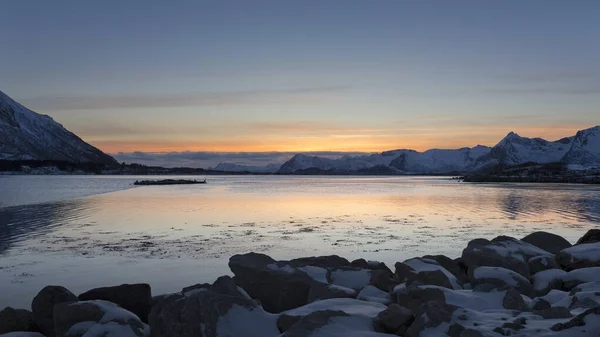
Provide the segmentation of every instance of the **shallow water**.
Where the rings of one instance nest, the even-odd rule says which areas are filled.
[[[553,231],[573,242],[590,228],[600,228],[600,188],[594,186],[535,184],[469,184],[438,177],[308,177],[286,176],[209,176],[207,185],[147,186],[134,188],[131,182],[145,177],[12,176],[0,178],[0,306],[27,307],[37,291],[47,284],[61,284],[78,293],[93,287],[136,282],[149,282],[155,294],[176,291],[185,286],[200,282],[211,282],[218,276],[229,273],[227,262],[230,255],[252,251],[266,253],[277,259],[316,255],[336,254],[351,259],[362,257],[386,262],[391,268],[394,262],[426,254],[443,254],[454,258],[458,256],[469,240],[479,237],[490,238],[500,235],[520,237],[537,230]]]

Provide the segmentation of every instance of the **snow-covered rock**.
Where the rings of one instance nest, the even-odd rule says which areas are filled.
[[[547,294],[550,290],[555,289],[561,289],[563,284],[563,277],[568,273],[561,269],[548,269],[537,273],[532,276],[532,280],[536,294],[541,295]]]
[[[115,159],[84,141],[48,116],[36,113],[16,102],[0,90],[0,160],[60,160],[74,162],[88,162],[112,165],[117,164]]]
[[[480,284],[491,284],[501,289],[509,288],[513,288],[519,291],[519,292],[528,296],[533,296],[533,287],[529,280],[521,275],[511,270],[500,267],[495,267],[481,266],[474,269],[471,274],[471,283],[474,287]]]
[[[559,264],[564,268],[568,270],[589,267],[600,267],[600,242],[595,242],[593,243],[579,244],[563,250],[556,255],[556,258]]]
[[[55,337],[95,336],[134,337],[146,337],[150,335],[149,327],[143,323],[136,315],[111,302],[100,300],[90,300],[92,301],[64,302],[57,304],[54,308]]]
[[[381,290],[373,286],[369,285],[366,286],[358,293],[357,298],[359,300],[374,302],[385,304],[391,304],[391,297],[389,293]]]
[[[148,314],[149,314],[153,303],[150,284],[125,284],[117,286],[96,288],[83,293],[78,296],[79,300],[83,301],[92,300],[103,300],[115,303],[138,316],[143,322],[147,322]]]

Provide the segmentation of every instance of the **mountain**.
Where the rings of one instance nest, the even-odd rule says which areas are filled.
[[[549,141],[539,138],[530,138],[522,137],[511,131],[507,136],[502,139],[498,144],[494,146],[488,154],[477,159],[477,166],[501,165],[510,166],[521,164],[528,162],[542,163],[559,162],[571,148],[574,137],[568,137],[555,141]]]
[[[600,126],[596,126],[585,130],[578,131],[573,139],[571,148],[569,150],[565,155],[562,160],[570,165],[589,166],[600,166]]]
[[[566,164],[568,168],[577,170],[600,167],[600,125],[591,128],[579,131],[575,136],[563,138],[556,141],[549,141],[539,138],[527,138],[511,132],[492,148],[479,145],[472,148],[467,147],[459,149],[433,149],[422,152],[404,149],[388,151],[377,154],[357,156],[346,156],[336,159],[325,158],[298,154],[283,164],[278,172],[286,174],[431,174],[479,172],[499,167],[509,167],[529,163],[545,164],[554,163]]]
[[[227,172],[240,172],[263,173],[275,173],[280,169],[280,165],[276,164],[269,164],[265,166],[260,166],[242,165],[231,163],[220,163],[213,168],[208,168],[211,170]]]
[[[464,148],[453,150],[433,149],[422,152],[403,149],[383,152],[379,154],[356,156],[347,156],[337,159],[330,159],[300,154],[296,155],[281,166],[280,173],[293,173],[299,171],[304,171],[314,168],[331,173],[351,173],[361,171],[367,173],[375,171],[400,174],[430,174],[456,172],[461,172],[473,166],[478,158],[486,154],[490,151],[489,147],[479,145],[473,148]]]
[[[89,144],[85,142],[48,116],[36,113],[16,102],[0,90],[0,160],[53,160],[80,163],[92,163],[112,165],[117,164],[115,159]]]

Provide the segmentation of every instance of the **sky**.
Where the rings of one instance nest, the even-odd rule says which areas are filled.
[[[2,3],[3,18],[0,22],[0,90],[31,109],[49,115],[88,142],[109,153],[133,156],[154,154],[225,153],[287,153],[321,151],[342,152],[376,152],[400,148],[421,150],[495,144],[511,130],[521,135],[552,140],[572,135],[578,130],[600,124],[600,1],[356,1],[352,0],[304,1],[119,1],[7,0]]]

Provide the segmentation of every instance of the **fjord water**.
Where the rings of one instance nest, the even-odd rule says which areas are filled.
[[[544,230],[559,234],[574,243],[587,229],[600,227],[600,188],[596,186],[545,184],[470,184],[440,177],[209,176],[207,185],[186,185],[133,187],[133,181],[160,177],[100,176],[0,176],[0,306],[28,307],[33,296],[44,286],[50,284],[64,285],[76,294],[94,287],[137,282],[151,283],[154,294],[177,291],[188,285],[212,281],[220,275],[229,274],[227,260],[233,254],[253,251],[268,254],[276,259],[335,254],[351,259],[361,258],[384,261],[392,268],[394,262],[427,254],[443,254],[453,258],[458,257],[469,240],[480,237],[490,239],[501,234],[520,238],[533,231]]]

